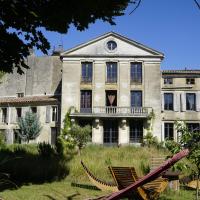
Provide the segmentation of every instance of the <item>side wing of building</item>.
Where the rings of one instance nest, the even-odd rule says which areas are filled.
[[[200,70],[163,70],[162,73],[162,77],[161,81],[162,89],[161,93],[162,97],[162,111],[161,115],[162,121],[162,139],[164,140],[167,138],[171,139],[178,140],[178,134],[176,130],[174,125],[175,121],[180,120],[186,122],[187,125],[190,131],[200,131]]]
[[[17,125],[19,118],[23,117],[27,111],[36,113],[39,118],[42,128],[41,133],[36,140],[38,142],[46,141],[44,142],[54,143],[60,126],[60,117],[61,81],[61,70],[62,64],[59,56],[53,56],[37,57],[32,55],[27,58],[27,63],[30,69],[24,71],[24,75],[20,75],[15,72],[11,74],[5,74],[0,81],[0,131],[4,133],[6,137],[7,143],[21,142],[16,131],[18,129],[18,125]]]

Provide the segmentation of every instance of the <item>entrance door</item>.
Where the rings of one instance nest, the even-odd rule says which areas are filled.
[[[118,121],[116,120],[107,120],[105,121],[104,122],[104,143],[107,144],[118,144]]]
[[[131,120],[130,123],[130,143],[141,143],[143,139],[143,121],[141,120]]]

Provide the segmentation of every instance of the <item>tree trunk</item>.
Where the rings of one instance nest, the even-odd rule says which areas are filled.
[[[199,198],[199,172],[197,175],[197,182],[196,195],[196,200],[200,199]]]

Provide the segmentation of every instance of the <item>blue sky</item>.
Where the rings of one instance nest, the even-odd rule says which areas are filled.
[[[65,50],[87,41],[107,32],[112,31],[116,32],[164,53],[165,57],[161,65],[163,69],[200,69],[200,11],[195,4],[193,0],[142,0],[140,7],[135,12],[130,15],[129,14],[132,9],[131,5],[127,8],[125,16],[115,18],[116,25],[112,26],[107,23],[98,20],[95,24],[91,24],[87,30],[81,32],[76,30],[74,27],[71,27],[66,35],[62,35],[54,32],[45,32],[45,35],[51,43],[51,47],[50,54],[52,51],[53,47],[63,43]]]

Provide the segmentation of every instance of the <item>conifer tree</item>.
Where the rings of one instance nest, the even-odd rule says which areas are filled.
[[[18,122],[19,130],[17,132],[19,136],[22,140],[27,142],[28,144],[30,140],[36,139],[38,135],[39,135],[42,128],[40,124],[38,116],[34,113],[30,112],[26,112],[25,115],[25,117],[20,118]]]

